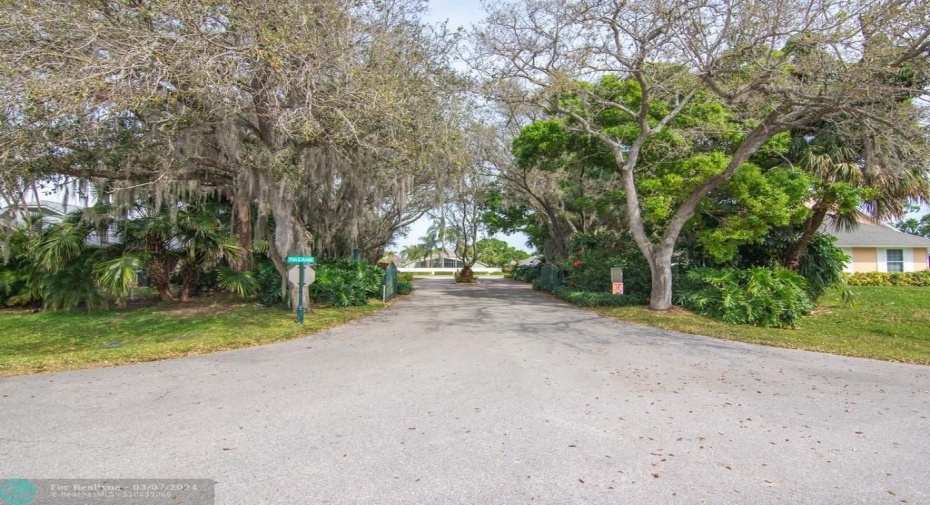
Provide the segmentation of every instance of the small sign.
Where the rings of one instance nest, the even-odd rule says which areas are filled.
[[[316,260],[314,256],[287,256],[285,261],[289,264],[315,264]]]
[[[616,282],[612,283],[612,294],[617,295],[623,295],[624,293],[624,284],[621,282]]]

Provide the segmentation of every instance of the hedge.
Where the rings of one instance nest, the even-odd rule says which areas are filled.
[[[583,291],[564,286],[560,286],[553,289],[552,293],[559,298],[580,307],[608,307],[631,306],[645,305],[645,299],[639,296],[633,295],[615,295],[605,292],[597,292]]]
[[[907,286],[930,287],[930,270],[922,270],[922,271],[902,273],[898,272],[891,273],[881,272],[872,272],[844,273],[843,276],[848,285],[861,286]]]

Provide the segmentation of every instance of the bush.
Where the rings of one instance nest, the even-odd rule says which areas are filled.
[[[801,259],[799,271],[800,275],[804,277],[808,284],[808,292],[811,299],[817,301],[828,289],[843,283],[842,271],[849,260],[845,253],[839,248],[834,245],[836,238],[822,233],[817,233],[813,237],[808,249]]]
[[[317,266],[315,283],[310,285],[309,291],[311,299],[320,305],[338,307],[356,306],[367,305],[369,298],[380,298],[382,294],[382,288],[384,277],[384,271],[378,266],[352,260],[341,259],[322,262]]]
[[[901,273],[897,272],[892,273],[880,272],[861,272],[849,274],[850,273],[842,274],[847,284],[858,286],[901,286],[930,287],[930,270],[921,270],[923,271]]]
[[[454,272],[455,283],[478,283],[478,278],[470,267],[466,266],[461,269],[462,270]]]
[[[411,272],[398,272],[397,275],[397,280],[399,281],[403,281],[412,283],[414,279],[414,274]]]
[[[543,263],[540,263],[532,265],[520,265],[514,268],[510,276],[512,279],[531,283],[540,277]]]
[[[566,285],[579,291],[612,293],[611,267],[623,267],[625,293],[645,297],[651,292],[651,275],[647,261],[631,239],[612,233],[582,233],[574,236],[572,240],[572,254],[562,265],[566,275],[564,281]]]
[[[724,269],[696,268],[687,272],[677,302],[703,315],[734,324],[748,324],[770,327],[795,326],[802,316],[810,313],[815,305],[809,296],[807,283],[803,277],[781,267],[770,268],[757,267],[748,269]]]
[[[256,262],[252,270],[253,276],[258,283],[258,301],[263,305],[271,307],[274,306],[283,306],[285,301],[282,295],[281,276],[272,261],[264,256],[256,256]]]
[[[566,286],[561,286],[553,289],[552,293],[560,299],[581,307],[608,307],[631,306],[645,305],[645,298],[637,295],[614,295],[610,293],[602,292],[593,292],[577,290]]]
[[[409,295],[413,290],[413,283],[409,281],[403,280],[398,280],[397,285],[397,291],[399,295]]]

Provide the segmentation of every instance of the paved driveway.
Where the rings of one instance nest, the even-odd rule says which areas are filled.
[[[0,478],[214,478],[218,504],[372,503],[376,504],[661,503],[914,504],[930,502],[930,368],[739,344],[618,323],[566,305],[503,279],[460,288],[446,280],[423,280],[414,293],[383,312],[317,336],[274,345],[177,360],[104,369],[0,379]]]

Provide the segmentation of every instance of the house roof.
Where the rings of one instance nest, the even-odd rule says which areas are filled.
[[[860,222],[855,230],[848,231],[839,229],[833,223],[825,224],[821,230],[837,238],[835,245],[839,247],[923,247],[930,248],[930,239],[923,237],[902,232],[889,226]]]
[[[440,250],[436,250],[429,256],[415,260],[409,260],[399,266],[406,267],[412,267],[421,262],[426,262],[432,260],[437,260],[451,259],[460,261],[455,253],[447,248]],[[475,266],[481,268],[485,268],[489,266],[481,262],[475,262]]]
[[[29,212],[63,217],[70,211],[80,207],[72,205],[67,208],[60,202],[56,202],[45,200],[39,200],[39,202],[27,202],[24,206],[19,203],[12,205],[8,205],[0,209],[0,213],[4,213],[13,212],[24,207]]]

